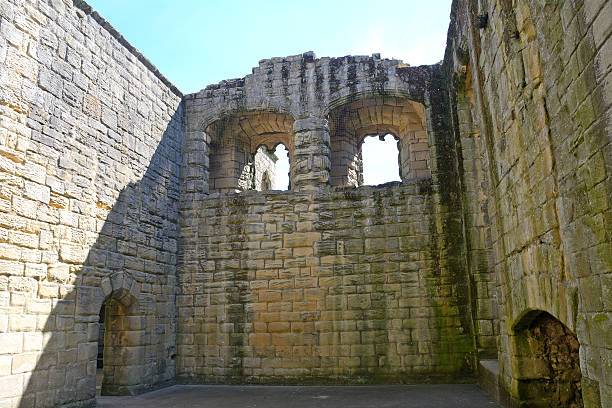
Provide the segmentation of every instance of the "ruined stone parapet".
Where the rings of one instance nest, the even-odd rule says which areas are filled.
[[[316,117],[325,117],[331,109],[356,98],[360,95],[380,95],[404,97],[425,104],[428,79],[431,74],[429,66],[411,67],[398,60],[392,59],[381,59],[377,53],[371,56],[348,56],[337,58],[326,57],[317,59],[311,51],[300,55],[262,60],[252,73],[243,78],[224,81],[214,85],[210,85],[196,93],[185,96],[188,119],[186,126],[188,130],[204,130],[208,125],[225,116],[244,111],[263,111],[268,110],[290,114],[293,118]]]
[[[250,166],[249,154],[253,154],[259,143],[270,148],[281,142],[288,148],[292,164],[292,186],[303,185],[302,179],[319,180],[319,187],[334,185],[361,185],[363,181],[360,155],[362,141],[366,135],[392,133],[399,142],[401,174],[403,179],[432,177],[427,132],[427,112],[431,111],[432,92],[439,94],[441,89],[430,86],[439,69],[435,66],[411,67],[398,60],[381,59],[379,55],[316,59],[312,51],[301,55],[262,60],[252,73],[243,78],[224,81],[207,87],[199,92],[185,96],[185,119],[187,134],[206,133],[206,137],[201,137],[201,152],[208,152],[209,159],[207,184],[209,191],[244,191],[240,180],[245,169]],[[311,174],[304,174],[304,163],[298,164],[295,152],[304,151],[305,143],[320,143],[313,140],[306,141],[293,130],[299,121],[316,117],[327,122],[328,146],[319,152],[315,171],[310,162]]]

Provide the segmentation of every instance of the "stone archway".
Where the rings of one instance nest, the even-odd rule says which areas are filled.
[[[331,155],[331,184],[335,186],[347,185],[358,186],[363,185],[363,169],[361,149],[363,141],[366,136],[383,136],[390,134],[397,138],[399,155],[397,159],[402,180],[426,178],[431,177],[431,170],[428,140],[425,122],[425,107],[420,103],[401,97],[394,97],[372,96],[339,106],[332,110],[329,115]]]
[[[112,292],[105,300],[101,308],[100,318],[101,332],[103,329],[103,347],[101,363],[102,368],[101,395],[132,395],[142,382],[145,347],[145,318],[140,312],[137,299],[124,288]]]
[[[516,350],[515,361],[515,370],[518,399],[521,406],[531,407],[576,408],[583,407],[581,384],[582,376],[579,361],[579,343],[576,335],[560,321],[548,313],[540,310],[533,310],[524,315],[514,329],[514,337]]]
[[[210,124],[206,129],[206,133],[211,136],[210,149],[209,187],[212,192],[223,192],[253,190],[261,190],[261,177],[265,169],[257,169],[256,155],[261,147],[265,147],[266,151],[273,152],[275,147],[279,144],[283,144],[289,152],[289,163],[293,162],[292,158],[294,149],[293,119],[289,114],[270,111],[247,111],[224,117]]]

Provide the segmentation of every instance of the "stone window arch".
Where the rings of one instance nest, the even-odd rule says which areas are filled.
[[[261,180],[261,191],[264,191],[272,189],[272,185],[271,178],[268,171],[267,170],[263,172]]]
[[[275,161],[272,155],[277,145],[283,144],[289,152],[289,161],[291,167],[293,151],[293,118],[288,114],[269,111],[248,111],[227,116],[214,122],[207,127],[206,132],[211,138],[209,153],[209,186],[211,192],[236,192],[250,190],[261,190],[261,183],[263,172],[267,170],[272,179],[271,169],[264,166],[259,169],[257,167],[258,152],[261,158],[260,163]]]
[[[361,149],[364,138],[372,135],[384,136],[391,133],[398,141],[398,160],[401,180],[431,178],[429,148],[425,120],[425,109],[423,105],[405,98],[399,97],[373,96],[342,105],[332,110],[329,115],[331,154],[331,185],[336,186],[344,186],[348,185],[359,186],[363,184],[363,167]]]

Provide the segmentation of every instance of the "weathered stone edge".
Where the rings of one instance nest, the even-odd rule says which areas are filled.
[[[73,4],[87,15],[91,15],[94,20],[131,53],[146,67],[163,83],[174,93],[181,98],[183,97],[183,93],[163,75],[153,63],[136,48],[130,44],[124,36],[120,33],[106,20],[97,12],[93,10],[92,6],[88,4],[85,0],[73,0]]]

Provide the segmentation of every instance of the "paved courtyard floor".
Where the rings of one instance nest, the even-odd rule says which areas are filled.
[[[403,385],[381,386],[238,386],[178,385],[134,397],[97,397],[98,407],[142,408],[184,408],[188,407],[251,408],[319,408],[351,407],[360,408],[372,407],[379,408],[449,408],[453,407],[478,408],[498,408],[502,407],[487,394],[475,385],[465,384],[450,384],[448,385]]]

